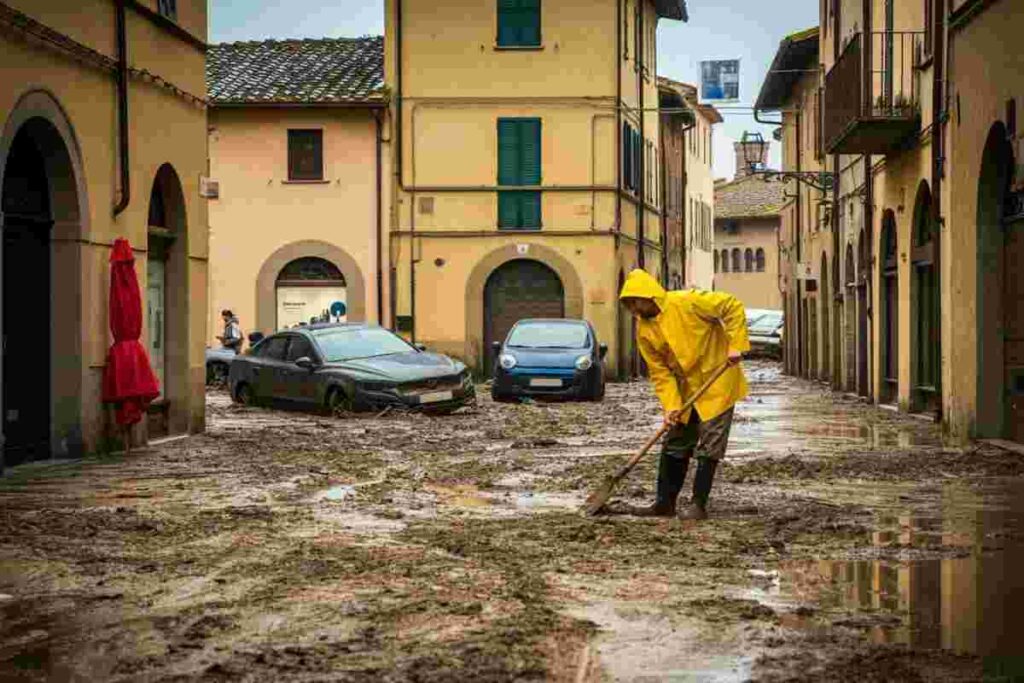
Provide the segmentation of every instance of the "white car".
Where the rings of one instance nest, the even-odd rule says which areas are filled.
[[[783,311],[768,309],[747,309],[747,326],[749,339],[753,350],[760,350],[776,353],[780,351],[783,334],[784,320]]]

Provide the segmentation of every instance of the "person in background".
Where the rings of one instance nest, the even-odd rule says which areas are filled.
[[[224,348],[233,350],[236,353],[240,353],[242,348],[243,338],[238,318],[233,313],[230,309],[224,309],[221,314],[224,322],[224,334],[216,337],[221,343]]]

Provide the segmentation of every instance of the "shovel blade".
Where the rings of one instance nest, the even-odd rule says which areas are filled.
[[[601,485],[591,493],[586,500],[583,508],[586,515],[591,516],[596,515],[607,503],[611,497],[617,484],[619,483],[620,478],[615,476],[610,476],[605,478]]]

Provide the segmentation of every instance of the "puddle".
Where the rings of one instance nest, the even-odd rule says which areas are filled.
[[[330,488],[321,495],[323,499],[334,501],[340,501],[354,496],[356,492],[355,488],[350,485],[343,485]]]
[[[607,678],[618,681],[676,681],[727,682],[750,680],[754,657],[737,655],[743,648],[739,638],[729,628],[710,631],[679,624],[664,616],[638,612],[634,603],[617,608],[613,602],[589,604],[570,610],[572,616],[594,622],[601,629],[591,648]]]
[[[882,517],[871,541],[878,548],[897,546],[908,559],[806,560],[781,564],[778,571],[751,577],[762,586],[755,591],[766,601],[790,605],[810,605],[833,611],[832,624],[863,630],[871,642],[900,644],[922,649],[941,649],[987,657],[1010,657],[1024,665],[1024,630],[1018,627],[1024,607],[1024,482],[1011,482],[990,490],[974,491],[952,488],[944,493],[941,508],[935,514]]]
[[[494,510],[494,514],[500,514],[495,508],[505,507],[521,511],[527,511],[578,509],[582,503],[582,499],[577,495],[562,493],[536,492],[517,490],[503,490],[499,487],[484,491],[470,484],[448,486],[428,485],[423,488],[436,495],[440,504],[463,508],[486,508]]]

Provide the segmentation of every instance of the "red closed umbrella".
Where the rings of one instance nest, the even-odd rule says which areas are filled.
[[[127,240],[120,238],[115,241],[110,258],[111,272],[109,299],[109,322],[114,341],[108,352],[103,383],[103,401],[117,404],[116,419],[118,424],[126,427],[140,421],[144,410],[150,402],[159,396],[159,383],[152,370],[146,350],[140,342],[142,323],[142,304],[139,286],[134,264],[134,255]]]

